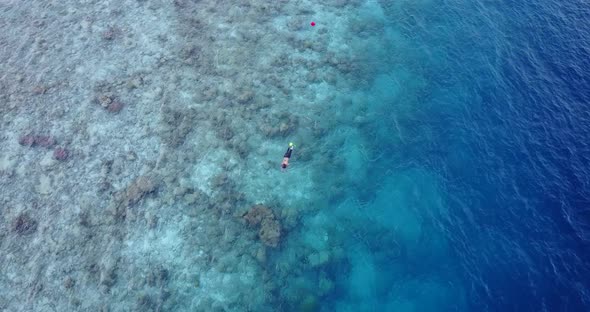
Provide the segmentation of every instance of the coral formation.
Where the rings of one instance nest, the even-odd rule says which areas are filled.
[[[35,137],[35,144],[45,148],[49,148],[55,145],[56,144],[56,140],[53,137],[49,136],[41,135]]]
[[[29,147],[34,145],[35,143],[35,139],[33,135],[26,134],[28,135],[22,135],[21,138],[20,136],[18,141],[20,145],[27,146]]]
[[[141,175],[131,183],[123,190],[115,194],[111,207],[111,210],[116,219],[124,219],[127,215],[127,209],[137,203],[146,195],[155,191],[158,187],[160,183],[159,178],[154,175]]]
[[[117,100],[113,100],[110,104],[107,105],[106,110],[109,112],[113,113],[117,113],[121,111],[123,109],[124,105],[123,103]]]
[[[271,209],[263,205],[257,204],[243,214],[242,218],[246,221],[248,225],[259,228],[259,232],[258,232],[260,240],[266,245],[272,247],[277,247],[280,241],[281,235],[281,226]]]
[[[128,206],[136,203],[145,195],[152,192],[157,188],[158,184],[157,179],[151,176],[140,176],[132,183],[128,186],[124,193],[125,195],[125,201]]]
[[[38,146],[46,148],[50,148],[56,144],[57,142],[54,137],[46,135],[40,135],[26,134],[19,137],[18,141],[20,145],[25,146],[31,147],[34,146]]]
[[[99,281],[100,285],[104,285],[107,289],[111,288],[116,282],[117,278],[116,270],[116,266],[112,265],[108,265],[110,266],[103,266],[100,271],[100,276]]]
[[[110,41],[114,39],[118,34],[120,31],[120,30],[112,26],[109,26],[108,28],[101,33],[101,38],[104,40]]]
[[[162,121],[163,126],[160,130],[160,133],[165,143],[172,147],[177,147],[184,143],[187,136],[194,128],[194,120],[197,116],[197,113],[193,110],[177,110],[166,108],[164,108],[162,112]]]
[[[238,95],[237,100],[240,104],[246,104],[251,102],[254,98],[254,93],[250,90],[244,90]]]
[[[38,86],[33,87],[32,92],[36,95],[41,95],[46,93],[48,89],[47,87],[40,85],[36,85]]]
[[[243,217],[246,222],[251,226],[257,226],[261,223],[263,219],[269,218],[273,218],[273,214],[271,209],[267,207],[259,204],[252,207],[247,211],[244,213]]]
[[[101,107],[106,108],[113,102],[114,98],[114,96],[110,93],[103,93],[105,94],[100,94],[96,99],[96,100]]]
[[[62,147],[57,147],[54,151],[53,156],[56,160],[63,161],[67,160],[69,156],[69,151],[66,149]]]
[[[22,212],[13,220],[12,225],[12,231],[20,235],[25,235],[34,233],[37,229],[37,225],[38,225],[37,221],[32,218],[28,213]]]
[[[280,241],[281,233],[280,223],[274,217],[271,219],[264,219],[260,228],[259,236],[263,243],[271,247],[277,247]]]
[[[146,281],[148,285],[161,287],[165,285],[169,277],[169,271],[161,265],[160,265],[149,271],[146,277]]]
[[[63,286],[67,289],[71,289],[75,284],[75,280],[71,277],[69,276],[65,278],[63,282]]]
[[[115,114],[119,112],[123,109],[124,105],[121,101],[110,92],[104,92],[97,96],[95,100],[100,106],[106,110],[111,113],[115,113]],[[127,86],[135,87],[137,83],[141,83],[134,80],[129,80]]]

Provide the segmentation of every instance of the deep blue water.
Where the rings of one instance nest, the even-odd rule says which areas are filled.
[[[357,91],[343,97],[363,98],[367,101],[352,101],[354,105],[368,105],[369,121],[358,128],[363,145],[370,151],[370,157],[357,159],[365,174],[338,183],[346,185],[346,192],[333,200],[332,210],[326,212],[348,242],[345,259],[320,272],[335,280],[335,290],[321,300],[324,310],[356,311],[590,311],[590,173],[588,169],[590,128],[590,79],[586,72],[590,67],[590,7],[582,1],[561,2],[544,0],[539,2],[498,1],[494,2],[427,1],[403,2],[383,0],[378,3],[384,14],[382,27],[370,35],[378,39],[380,50],[364,49],[368,69],[362,71],[366,85],[360,83]],[[376,18],[365,10],[359,13],[361,21],[374,24]]]

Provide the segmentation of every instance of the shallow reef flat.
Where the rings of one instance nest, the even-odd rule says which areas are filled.
[[[327,134],[334,119],[323,122],[336,98],[349,83],[346,78],[357,64],[338,39],[337,31],[320,23],[311,29],[309,20],[334,16],[358,4],[351,2],[318,4],[296,1],[84,1],[0,1],[0,189],[0,311],[271,311],[277,306],[296,307],[298,299],[276,295],[288,275],[307,266],[318,266],[327,261],[326,254],[303,250],[310,263],[278,274],[275,258],[302,213],[319,209],[313,203],[317,180],[312,167],[320,165],[319,147],[312,144]],[[288,141],[297,141],[299,159],[287,175],[277,169]],[[332,282],[324,278],[322,286],[329,292]]]

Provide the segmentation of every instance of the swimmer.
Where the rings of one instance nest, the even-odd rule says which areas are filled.
[[[292,150],[293,152],[294,144],[291,142],[290,142],[287,150],[284,155],[284,157],[281,166],[282,170],[284,170],[288,167],[289,163],[289,160],[291,156]]]

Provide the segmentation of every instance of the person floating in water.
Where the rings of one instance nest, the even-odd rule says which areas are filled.
[[[291,156],[294,146],[295,145],[291,142],[290,142],[287,150],[284,155],[284,157],[281,166],[282,170],[286,169],[287,168],[289,164],[289,160]]]

